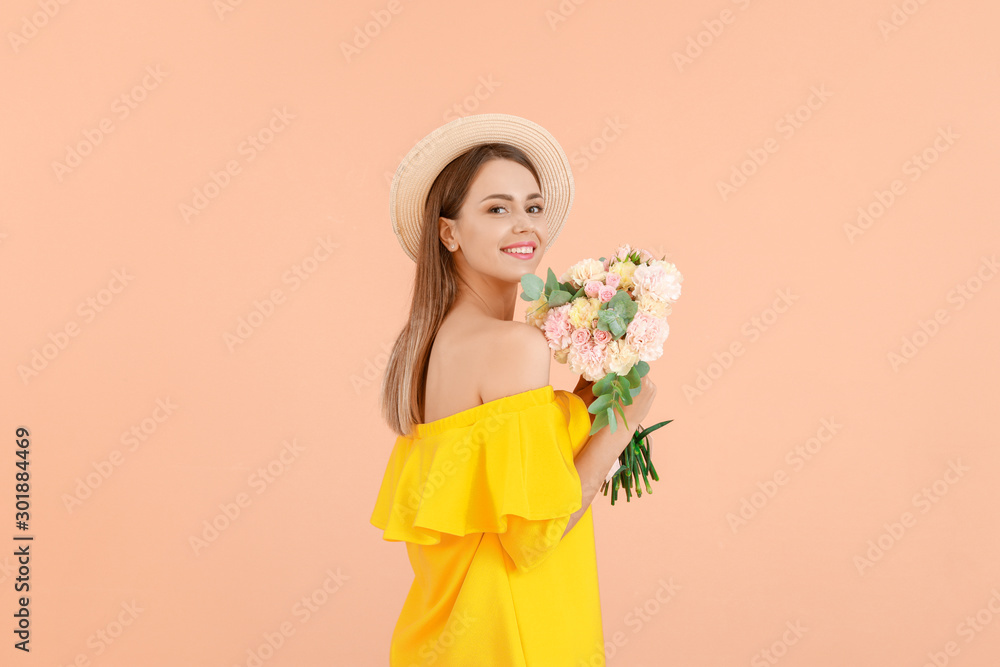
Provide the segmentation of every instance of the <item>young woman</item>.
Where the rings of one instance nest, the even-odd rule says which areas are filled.
[[[434,131],[412,149],[396,172],[390,195],[393,227],[404,249],[417,265],[410,315],[392,350],[381,391],[383,417],[397,434],[370,522],[390,541],[404,541],[415,577],[392,635],[389,665],[551,667],[605,664],[591,505],[606,475],[652,404],[657,388],[646,374],[641,392],[625,410],[631,429],[603,430],[590,437],[592,384],[581,379],[574,392],[554,389],[549,382],[550,348],[541,330],[513,319],[522,276],[538,270],[544,254],[558,235],[573,198],[572,174],[564,152],[551,134],[530,121],[501,113],[462,117]]]

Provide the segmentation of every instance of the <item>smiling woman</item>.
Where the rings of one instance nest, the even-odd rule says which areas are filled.
[[[577,457],[600,438],[589,436],[591,422],[584,397],[549,385],[550,348],[540,330],[513,319],[521,277],[534,271],[558,234],[572,202],[573,186],[568,160],[556,141],[542,127],[516,116],[488,114],[460,118],[434,131],[410,151],[397,170],[390,196],[394,232],[417,267],[410,314],[393,348],[381,388],[382,414],[397,435],[370,519],[388,541],[404,541],[415,576],[392,634],[389,664],[549,666],[587,664],[604,652],[591,505],[598,483],[625,442],[601,442],[578,473]]]

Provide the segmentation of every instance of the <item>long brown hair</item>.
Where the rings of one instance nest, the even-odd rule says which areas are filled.
[[[397,435],[410,435],[414,424],[422,423],[425,400],[426,379],[431,349],[439,329],[458,294],[455,259],[440,240],[438,220],[442,216],[449,219],[457,219],[472,182],[482,166],[491,159],[508,159],[524,165],[540,183],[536,168],[524,152],[512,145],[501,143],[479,144],[452,160],[437,176],[431,187],[424,207],[421,236],[418,249],[412,301],[408,318],[394,344],[381,385],[380,395],[383,418]]]

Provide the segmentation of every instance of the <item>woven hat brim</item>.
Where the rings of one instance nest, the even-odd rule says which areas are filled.
[[[548,239],[546,245],[546,252],[559,235],[574,199],[574,184],[570,162],[557,140],[540,125],[524,118],[508,114],[492,113],[460,117],[436,129],[419,141],[402,160],[395,173],[390,190],[390,215],[394,232],[407,255],[415,262],[418,254],[424,205],[431,186],[442,169],[455,158],[476,145],[487,143],[508,143],[524,151],[537,170],[545,203]]]

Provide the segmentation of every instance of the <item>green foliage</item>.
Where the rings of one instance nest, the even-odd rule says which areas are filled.
[[[533,274],[527,274],[521,277],[520,281],[523,291],[520,297],[524,300],[531,301],[537,300],[542,295],[543,283],[539,277]]]

